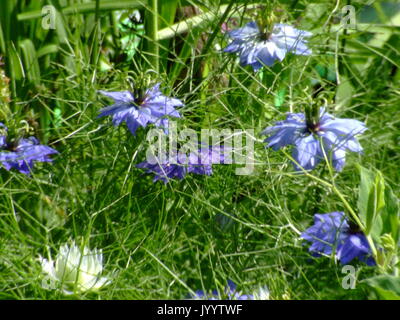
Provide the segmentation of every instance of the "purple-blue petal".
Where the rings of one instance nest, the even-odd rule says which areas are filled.
[[[130,91],[110,92],[99,90],[98,92],[103,95],[113,99],[116,103],[116,104],[131,103],[134,101],[134,98],[131,92]]]
[[[58,153],[57,151],[50,147],[44,145],[40,145],[38,140],[34,137],[28,137],[30,138],[20,139],[14,151],[6,151],[0,152],[0,161],[5,169],[9,170],[13,168],[19,171],[24,174],[29,175],[34,165],[34,161],[43,162],[52,162],[50,155]]]
[[[314,225],[307,229],[301,234],[301,238],[311,243],[309,250],[313,255],[318,256],[321,254],[331,255],[335,247],[335,252],[338,259],[342,264],[346,264],[356,258],[367,263],[368,265],[372,265],[376,262],[371,257],[371,252],[369,244],[364,234],[360,232],[352,232],[343,212],[331,212],[333,213],[321,214],[316,214],[314,218]]]
[[[228,35],[232,40],[223,51],[230,53],[235,53],[239,55],[241,65],[244,66],[248,65],[252,66],[254,71],[259,70],[263,65],[271,66],[278,60],[283,60],[287,52],[293,52],[294,54],[305,55],[311,54],[311,50],[307,46],[307,42],[304,38],[312,34],[301,30],[298,30],[290,26],[282,24],[274,24],[273,31],[268,39],[265,41],[255,21],[247,23],[244,27],[229,32]]]
[[[165,117],[180,117],[179,112],[174,108],[177,107],[183,106],[183,103],[178,99],[163,96],[160,90],[160,83],[157,83],[156,85],[146,90],[145,97],[141,104],[136,106],[135,97],[129,91],[115,92],[109,92],[101,91],[99,92],[114,99],[116,103],[113,105],[101,109],[98,117],[113,115],[113,126],[119,126],[122,122],[126,122],[128,128],[134,136],[138,127],[145,127],[150,124],[154,124],[157,126],[163,127],[166,133],[168,132],[168,121]]]

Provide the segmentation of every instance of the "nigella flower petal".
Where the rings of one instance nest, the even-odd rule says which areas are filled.
[[[243,48],[240,55],[239,62],[241,66],[246,66],[246,65],[254,63],[254,62],[255,61],[251,60],[252,52],[254,52],[254,48],[253,47],[249,47],[247,48]],[[256,62],[260,64],[262,66],[260,62],[257,60]]]
[[[364,234],[360,232],[354,232],[348,223],[343,212],[331,212],[333,213],[321,214],[316,214],[314,220],[314,225],[309,228],[301,234],[301,237],[311,243],[309,250],[313,255],[317,256],[322,253],[327,254],[331,254],[334,247],[337,259],[343,264],[347,264],[355,258],[365,262],[369,265],[374,265],[375,261],[371,257],[371,250],[368,242]]]
[[[41,145],[34,145],[24,151],[24,159],[27,161],[35,160],[36,161],[47,162],[51,162],[54,160],[47,156],[54,153],[58,153],[55,150],[47,146]]]
[[[188,172],[200,175],[208,175],[208,176],[212,175],[213,171],[212,170],[212,166],[210,165],[192,165],[188,167]]]
[[[170,111],[168,112],[177,111],[173,108],[176,106],[181,106],[184,104],[183,103],[179,101],[181,100],[168,98],[164,96],[158,96],[154,98],[149,100],[147,105],[152,109],[156,110],[160,110],[166,112]],[[173,101],[176,100],[178,101]],[[164,112],[163,115],[165,114]]]
[[[228,45],[227,47],[223,49],[224,52],[229,53],[234,53],[238,51],[242,48],[242,43],[238,43],[235,41],[234,41],[229,44]]]
[[[306,125],[302,121],[301,117],[298,117],[299,114],[288,114],[286,121],[278,121],[275,126],[268,127],[261,132],[262,135],[272,135],[264,140],[264,142],[268,142],[267,146],[277,150],[287,145],[294,144],[300,133],[306,130]]]
[[[323,254],[330,255],[332,252],[332,243],[329,238],[337,236],[335,234],[331,234],[323,229],[322,225],[320,223],[316,223],[316,225],[309,228],[301,234],[302,238],[310,242],[311,242],[311,247],[310,245],[309,250],[313,255],[318,256],[323,253]]]
[[[322,132],[322,130],[319,134],[323,139],[327,150],[344,149],[342,150],[347,149],[353,152],[357,152],[358,153],[362,152],[363,148],[362,147],[359,143],[354,136],[350,135],[345,136],[341,135],[338,135],[331,131]]]
[[[109,92],[101,90],[98,91],[98,92],[107,97],[114,99],[117,104],[128,103],[130,103],[135,100],[131,92],[127,91],[115,92]]]
[[[369,266],[376,266],[376,263],[372,255],[370,255],[370,252],[369,254],[365,256],[359,257],[360,260],[364,262]]]
[[[40,257],[43,272],[54,281],[54,284],[58,283],[65,294],[69,295],[74,293],[92,290],[97,290],[106,285],[110,284],[110,280],[105,277],[99,277],[103,270],[102,261],[102,252],[96,249],[92,251],[85,247],[83,252],[73,243],[71,247],[66,244],[60,247],[57,257],[54,262],[50,257],[49,261]],[[48,288],[45,289],[56,289],[56,287]]]
[[[160,118],[173,117],[181,117],[178,111],[173,108],[183,106],[183,104],[180,100],[163,96],[160,90],[160,83],[157,84],[146,90],[143,97],[140,92],[136,98],[133,94],[127,91],[117,92],[110,92],[100,91],[100,93],[104,94],[114,99],[116,103],[108,107],[101,109],[99,117],[111,115],[113,116],[113,125],[117,126],[125,121],[131,133],[135,136],[138,126],[146,127],[149,124],[154,124],[157,126],[164,126],[168,124],[168,120],[163,120]],[[167,133],[169,128],[164,128]]]
[[[363,151],[363,149],[359,142],[353,137],[354,138],[342,139],[344,140],[342,144],[343,148],[345,148],[353,152],[355,152],[359,153]]]
[[[294,54],[301,55],[308,55],[312,54],[312,52],[307,46],[305,43],[299,41],[299,39],[289,38],[288,38],[284,36],[277,36],[275,42],[278,48],[287,52],[293,52]]]
[[[228,289],[227,287],[227,289],[231,291],[236,291],[236,288],[237,286],[232,280],[228,279],[227,284]]]
[[[176,152],[170,155],[162,155],[162,158],[158,157],[154,157],[138,164],[136,167],[146,169],[146,173],[153,173],[155,176],[153,181],[161,180],[167,183],[171,179],[177,178],[178,179],[183,179],[187,173],[193,173],[201,175],[212,175],[212,160],[218,160],[218,164],[223,156],[211,149],[218,148],[216,147],[208,147],[208,149],[201,146],[198,152],[191,152],[188,157],[184,152]]]
[[[17,153],[13,152],[0,152],[0,161],[7,170],[10,170],[12,166],[12,163],[17,161],[18,159],[19,161],[19,156]]]
[[[309,55],[313,52],[307,47],[305,37],[308,37],[312,35],[311,33],[302,30],[298,30],[289,25],[283,24],[276,24],[272,33],[271,40],[275,42],[279,48],[284,49],[288,52],[292,52],[296,54],[303,55]]]
[[[48,260],[44,258],[41,256],[39,256],[39,260],[41,264],[42,270],[45,274],[46,273],[51,280],[55,280],[57,279],[54,267],[54,263],[51,258]]]
[[[348,135],[355,136],[355,135],[363,133],[366,129],[365,124],[360,121],[352,119],[345,119],[335,118],[321,123],[321,130],[326,131],[331,131],[339,135]]]
[[[282,127],[282,129],[278,131],[273,135],[265,139],[264,142],[268,142],[268,143],[267,147],[271,147],[275,151],[287,145],[293,144],[296,138],[296,137],[295,133],[298,128],[297,126],[287,127],[289,126],[285,127]]]
[[[126,119],[126,123],[128,128],[132,135],[134,135],[136,134],[136,130],[140,127],[140,123],[133,117],[127,117]]]
[[[294,150],[293,155],[294,159],[298,162],[300,166],[307,170],[314,168],[320,160],[318,156],[317,158],[317,154],[319,147],[319,140],[315,139],[313,135],[309,135],[304,138],[298,138],[295,142],[296,147]]]
[[[312,52],[308,49],[304,38],[310,34],[286,25],[280,24],[274,25],[272,33],[270,34],[265,33],[265,30],[260,30],[255,22],[250,22],[245,27],[229,32],[228,34],[232,40],[224,50],[225,52],[236,53],[240,56],[240,63],[242,66],[251,65],[255,71],[259,70],[263,65],[272,66],[276,60],[283,60],[287,52],[291,51],[296,54],[306,55]]]
[[[335,227],[335,228],[339,228],[348,227],[348,225],[345,219],[345,215],[344,212],[330,212],[332,213],[324,214],[316,214],[314,220],[316,222],[320,221],[321,223],[331,225]]]
[[[281,61],[283,60],[286,54],[286,51],[283,49],[279,48],[276,44],[272,43],[268,43],[268,47],[267,45],[266,47],[270,53],[272,57],[276,58],[274,59],[278,59]]]
[[[341,171],[345,165],[346,155],[346,149],[355,152],[361,152],[363,149],[359,143],[354,137],[338,136],[334,133],[329,131],[324,133],[320,133],[320,136],[323,138],[325,151],[326,155],[329,160],[329,151],[333,152],[332,153],[332,159],[333,165],[336,171]],[[321,159],[324,156],[321,150]]]
[[[58,153],[57,151],[50,147],[44,145],[40,145],[38,140],[34,137],[19,139],[16,143],[15,151],[6,151],[0,152],[0,161],[5,169],[9,170],[13,168],[18,170],[24,174],[29,175],[34,165],[34,161],[45,162],[52,162],[50,155]]]
[[[185,177],[187,170],[186,166],[178,164],[170,164],[166,162],[162,163],[151,164],[145,161],[136,165],[137,168],[147,169],[146,170],[147,173],[153,173],[154,177],[153,181],[155,182],[159,180],[163,181],[164,183],[168,183],[170,179],[182,179]]]
[[[233,30],[228,33],[231,38],[236,39],[240,39],[240,40],[247,37],[251,37],[256,35],[259,33],[259,29],[256,23],[257,22],[252,21],[252,22],[247,23],[244,27]]]
[[[341,236],[340,232],[344,229],[349,227],[345,219],[343,212],[331,212],[333,213],[321,214],[315,214],[314,219],[314,225],[306,230],[301,234],[301,238],[302,238],[312,243],[311,244],[309,251],[317,256],[322,253],[329,255],[332,253],[333,245]]]
[[[152,99],[161,95],[162,94],[160,90],[160,83],[156,83],[154,86],[146,90],[146,93],[147,99]]]
[[[143,127],[147,126],[148,123],[151,123],[156,124],[160,119],[160,118],[152,114],[152,111],[149,109],[151,108],[142,108],[138,110],[138,115],[136,119],[140,124]]]
[[[312,35],[312,33],[307,31],[297,29],[292,26],[286,24],[282,24],[278,23],[279,24],[275,24],[274,29],[278,32],[286,37],[289,37],[297,39],[301,37],[311,37]]]
[[[332,152],[332,164],[336,171],[340,172],[343,168],[345,164],[346,157],[346,153],[345,150],[341,149],[337,149]]]
[[[272,126],[268,127],[261,132],[261,134],[265,135],[270,134],[281,131],[282,130],[290,130],[290,132],[295,133],[296,131],[300,132],[304,132],[306,129],[306,123],[296,116],[299,114],[289,114],[286,120],[282,121],[277,121],[275,125],[276,126]]]
[[[370,248],[368,242],[366,238],[363,234],[353,234],[348,237],[341,243],[338,245],[337,252],[337,256],[342,264],[347,264],[352,260],[357,257],[361,258],[365,256],[370,254]]]
[[[270,292],[268,288],[268,287],[265,286],[258,289],[258,290],[253,293],[253,295],[252,295],[254,300],[269,300],[270,298]]]
[[[189,156],[189,163],[205,165],[220,164],[224,163],[225,156],[228,156],[228,151],[226,147],[216,145],[212,146],[208,146],[202,143],[198,152],[191,152]]]
[[[254,62],[259,61],[268,66],[272,66],[274,63],[276,59],[283,60],[284,56],[285,56],[285,52],[282,52],[279,48],[278,49],[274,43],[267,43],[258,47],[256,52],[255,50],[255,57],[252,58]],[[278,52],[279,49],[279,54]]]
[[[121,104],[116,104],[103,108],[99,111],[99,115],[96,117],[102,117],[111,115],[116,114],[123,111],[127,110],[130,106],[129,104],[123,103]]]
[[[29,175],[33,166],[33,161],[20,161],[19,163],[14,165],[13,167],[18,170],[22,173],[26,175]]]
[[[320,161],[323,161],[326,155],[327,159],[331,160],[336,171],[341,171],[345,164],[347,150],[355,152],[361,152],[362,148],[355,136],[355,134],[364,132],[366,129],[365,125],[360,121],[351,119],[341,119],[335,118],[324,110],[324,108],[320,108],[319,115],[319,119],[315,119],[311,121],[305,121],[305,114],[289,114],[285,121],[279,121],[273,126],[267,128],[260,134],[266,134],[271,136],[263,141],[268,143],[267,147],[271,147],[276,150],[287,145],[294,145],[293,154],[294,159],[301,165],[299,167],[295,165],[295,170],[300,170],[302,167],[307,170],[313,169]]]
[[[111,284],[111,280],[105,277],[102,277],[98,279],[94,279],[94,283],[93,286],[88,286],[88,289],[95,290],[97,290],[101,288],[110,284]],[[101,273],[101,272],[102,271],[98,272]]]
[[[307,56],[312,54],[312,50],[307,47],[307,45],[302,42],[298,42],[294,41],[293,42],[291,46],[288,50],[288,51],[293,53],[297,55],[300,55]]]
[[[149,106],[154,116],[165,116],[165,115],[179,118],[180,116],[179,112],[173,107],[182,106],[183,104],[180,100],[176,99],[173,99],[162,96],[158,96],[158,97],[151,100],[151,104]]]
[[[259,42],[254,45],[243,50],[240,60],[242,66],[248,65],[252,65],[254,69],[260,69],[263,65],[272,66],[277,58],[281,60],[285,57],[285,52],[280,49],[272,42]]]
[[[138,114],[137,110],[133,108],[123,108],[125,109],[116,110],[114,114],[113,113],[113,117],[112,121],[114,126],[117,126],[124,121],[126,121],[128,117],[131,117],[136,118]]]
[[[164,130],[165,135],[168,135],[169,133],[169,119],[165,117],[161,118],[158,118],[154,123],[157,127]]]
[[[160,101],[168,107],[170,108],[173,107],[179,107],[184,105],[182,101],[178,99],[174,98],[165,97],[161,97],[164,99],[159,100],[160,97],[157,97],[157,98],[152,99],[152,103],[156,103],[159,101]]]
[[[197,299],[201,299],[205,298],[206,295],[205,294],[203,290],[196,290],[195,292],[195,296],[192,298]]]
[[[6,136],[0,136],[0,149],[6,146],[7,145],[6,140]]]
[[[310,253],[315,257],[318,257],[322,255],[320,254],[331,255],[333,250],[332,244],[331,244],[325,241],[324,239],[314,238],[314,241],[309,248]]]

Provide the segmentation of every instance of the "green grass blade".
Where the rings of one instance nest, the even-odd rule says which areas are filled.
[[[28,80],[36,85],[39,85],[41,77],[40,72],[39,64],[37,59],[37,55],[35,47],[33,43],[30,39],[26,39],[20,42],[19,43],[19,47],[22,53],[24,64],[25,69]]]
[[[159,47],[157,33],[158,35],[158,0],[149,0],[149,6],[146,11],[145,20],[146,42],[146,47],[148,58],[147,58],[150,68],[154,70],[158,73],[159,71]]]
[[[1,22],[0,24],[0,51],[1,53],[5,53],[6,52],[5,41],[3,32]]]
[[[57,53],[59,50],[59,49],[58,45],[54,44],[48,44],[50,45],[46,45],[37,50],[36,55],[37,53],[37,58],[40,58],[46,55],[51,54]]]
[[[127,9],[137,9],[141,8],[147,4],[147,1],[143,0],[128,0],[124,1],[120,0],[121,1],[101,1],[99,7],[99,11],[107,11]],[[91,2],[89,3],[83,3],[70,6],[66,7],[62,9],[62,13],[66,15],[76,14],[91,13],[96,13],[96,2]],[[43,14],[38,10],[33,11],[19,13],[17,17],[19,21],[41,18]]]

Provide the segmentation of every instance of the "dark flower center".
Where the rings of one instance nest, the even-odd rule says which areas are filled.
[[[356,234],[361,233],[361,229],[360,229],[359,225],[352,221],[348,221],[349,227],[346,231],[346,233],[351,234]]]
[[[17,149],[18,145],[17,141],[13,141],[9,142],[5,142],[7,143],[2,147],[2,150],[13,152],[15,152]]]
[[[142,105],[147,96],[145,90],[140,88],[135,88],[133,92],[134,99],[133,104],[134,106],[138,106],[138,107]]]
[[[306,133],[307,132],[311,134],[315,134],[319,132],[321,130],[320,125],[320,118],[319,109],[317,105],[312,105],[314,106],[306,106],[305,109]]]
[[[306,129],[308,133],[312,134],[313,133],[318,133],[316,132],[320,131],[320,124],[318,123],[311,122],[307,123],[307,129]]]
[[[266,41],[270,39],[271,35],[271,33],[267,32],[262,32],[261,34],[260,32],[259,39],[261,41]]]

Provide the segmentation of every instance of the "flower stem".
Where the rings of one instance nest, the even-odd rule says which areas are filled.
[[[146,13],[148,23],[146,27],[147,35],[148,36],[147,40],[148,62],[150,67],[157,73],[159,72],[159,48],[157,40],[158,28],[158,0],[149,0],[149,7]]]
[[[327,158],[325,152],[323,151],[329,170],[332,174],[331,178],[332,182],[330,183],[326,181],[311,174],[306,170],[299,165],[296,160],[284,151],[283,151],[286,156],[292,161],[297,164],[304,174],[314,180],[326,186],[332,190],[340,199],[350,215],[354,221],[360,228],[365,234],[365,227],[361,221],[358,216],[344,196],[336,186],[332,168],[330,168],[330,163]],[[366,237],[370,246],[373,257],[377,263],[379,262],[378,257],[378,253],[373,240],[369,234]]]

